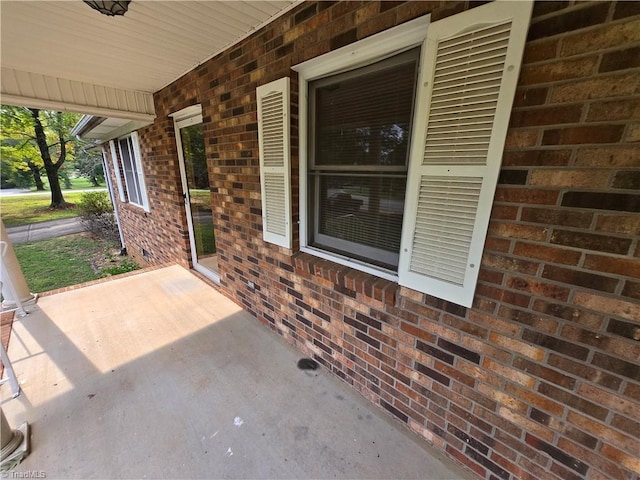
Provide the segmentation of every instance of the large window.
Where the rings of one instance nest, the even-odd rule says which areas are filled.
[[[131,135],[118,139],[120,153],[124,174],[126,189],[129,201],[131,203],[141,207],[147,210],[149,209],[139,148],[137,136],[134,131]]]
[[[472,304],[516,86],[532,8],[531,2],[494,2],[430,23],[427,15],[294,66],[299,87],[300,250],[465,306]],[[289,168],[288,115],[288,78],[258,86],[258,117],[263,205],[263,225],[288,225],[292,216],[287,208]],[[291,249],[285,228],[275,240],[265,234],[264,240]]]
[[[310,148],[308,176],[309,236],[312,245],[396,271],[398,263],[407,175],[409,143],[411,133],[419,48],[365,67],[311,82],[309,86],[310,112]]]

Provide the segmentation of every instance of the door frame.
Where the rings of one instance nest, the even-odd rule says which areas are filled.
[[[186,108],[174,113],[168,116],[173,117],[176,143],[178,156],[183,195],[183,201],[186,215],[193,268],[217,284],[220,284],[220,277],[218,272],[214,272],[198,263],[198,259],[195,240],[195,236],[192,216],[186,170],[181,137],[180,130],[186,127],[203,123],[202,109],[200,103]]]

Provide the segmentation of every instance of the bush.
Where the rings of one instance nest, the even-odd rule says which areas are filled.
[[[117,275],[137,270],[141,268],[138,264],[128,260],[125,260],[119,265],[114,266],[101,269],[100,273],[102,277]]]
[[[118,231],[112,204],[107,193],[103,191],[97,191],[95,192],[86,192],[81,195],[80,200],[77,206],[82,223],[87,230],[94,234],[106,239],[118,240]]]

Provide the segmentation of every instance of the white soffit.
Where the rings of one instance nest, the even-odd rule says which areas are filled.
[[[18,105],[27,107],[80,112],[95,115],[109,115],[116,114],[132,120],[154,120],[154,106],[152,93],[141,92],[104,86],[33,73],[2,67],[1,72],[1,103]]]
[[[107,141],[130,133],[150,124],[152,122],[146,121],[137,121],[111,117],[107,118],[86,116],[74,127],[72,134],[77,135],[86,140],[90,139],[102,143]],[[82,128],[82,122],[86,119],[90,124],[92,120],[96,121],[95,125]]]
[[[128,112],[125,118],[141,121],[154,114],[151,94],[166,86],[204,61],[242,39],[294,6],[300,0],[254,1],[132,1],[124,17],[106,17],[79,0],[57,1],[1,0],[0,5],[1,62],[2,70],[2,100],[32,99],[32,107],[53,108],[57,104],[74,111],[109,116],[117,112]]]

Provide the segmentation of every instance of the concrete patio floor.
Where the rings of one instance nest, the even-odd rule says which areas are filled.
[[[30,316],[15,320],[8,352],[24,393],[11,400],[8,385],[2,385],[2,408],[14,429],[25,420],[31,425],[31,453],[15,472],[42,472],[49,478],[371,478],[471,479],[471,475],[436,453],[346,385],[322,369],[302,372],[295,364],[303,355],[185,268],[172,266],[44,297]]]

